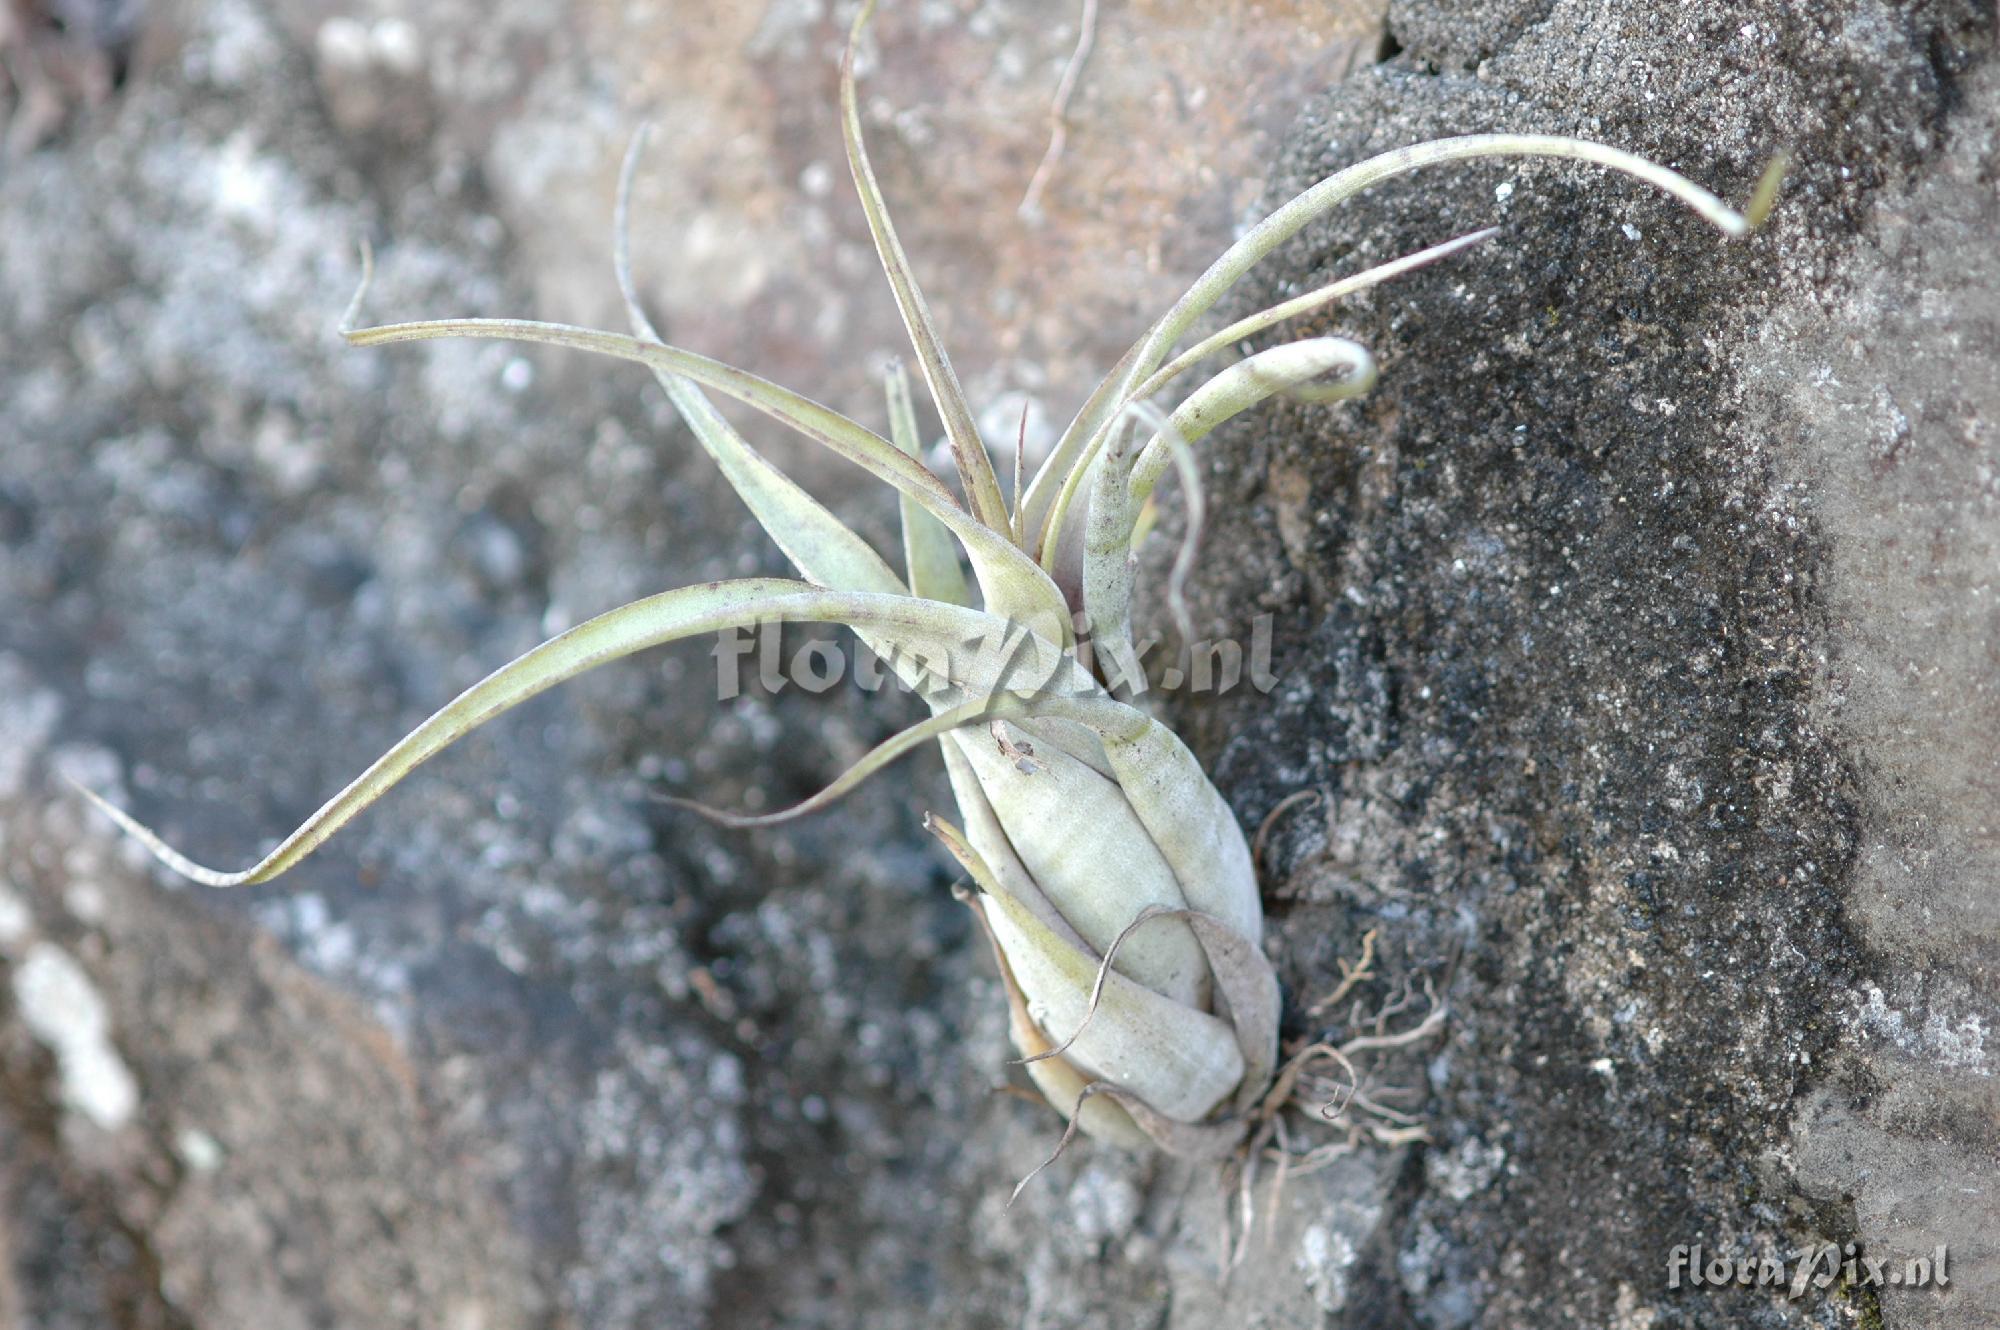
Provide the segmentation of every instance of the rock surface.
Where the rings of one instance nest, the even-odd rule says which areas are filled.
[[[913,761],[824,817],[753,837],[717,831],[648,795],[780,804],[816,787],[907,713],[847,688],[714,702],[714,663],[693,648],[584,678],[467,741],[278,885],[220,896],[167,881],[66,791],[64,775],[119,796],[199,857],[247,860],[440,700],[549,632],[662,586],[782,567],[640,375],[485,344],[346,353],[330,333],[372,236],[381,316],[477,312],[616,323],[603,240],[618,152],[641,117],[662,123],[638,200],[643,278],[668,334],[876,420],[875,374],[900,339],[842,171],[832,105],[845,7],[783,1],[689,18],[639,7],[211,1],[147,13],[124,86],[0,178],[0,1326],[1275,1325],[1987,1325],[2000,1314],[2000,1107],[1987,1040],[2000,1016],[2000,609],[2000,257],[2000,95],[1989,16],[1972,4],[1690,5],[1644,15],[1577,3],[1394,4],[1378,64],[1379,14],[1283,4],[1106,6],[1039,220],[1016,216],[1077,17],[1012,3],[888,4],[870,46],[864,102],[886,188],[990,434],[1009,439],[1026,402],[1031,445],[1245,214],[1371,152],[1436,135],[1505,127],[1582,134],[1646,152],[1739,199],[1780,144],[1800,160],[1771,228],[1735,245],[1635,184],[1556,164],[1443,168],[1374,190],[1276,255],[1236,299],[1244,311],[1368,262],[1497,221],[1499,237],[1326,320],[1377,351],[1383,384],[1360,404],[1273,409],[1206,444],[1211,520],[1195,607],[1210,636],[1271,616],[1277,690],[1164,699],[1251,830],[1282,805],[1264,845],[1272,935],[1298,1039],[1411,1029],[1442,1000],[1442,1032],[1365,1058],[1373,1128],[1323,1170],[1256,1193],[1254,1243],[1233,1279],[1216,1276],[1235,1201],[1212,1172],[1080,1148],[1004,1203],[1052,1142],[1047,1112],[1003,1094],[998,985],[918,821],[948,798],[933,764]],[[1671,1248],[1784,1255],[1823,1241],[1899,1258],[1949,1246],[1949,1290],[1668,1288]],[[770,451],[876,538],[894,507],[837,464],[773,439]],[[1373,965],[1339,1006],[1314,1010],[1373,936]],[[1348,1139],[1303,1121],[1295,1145]]]

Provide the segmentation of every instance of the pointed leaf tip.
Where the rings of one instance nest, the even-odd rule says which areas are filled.
[[[1790,149],[1782,149],[1772,157],[1745,209],[1744,218],[1749,231],[1754,231],[1761,226],[1774,206],[1779,192],[1792,164],[1793,158]]]
[[[876,7],[876,0],[864,0],[859,9],[850,29],[849,44],[847,50],[847,59],[851,61],[862,33],[872,18]]]
[[[893,223],[867,153],[861,121],[854,65],[859,39],[874,6],[866,4],[855,20],[842,66],[840,95],[843,142],[851,173],[882,266],[919,359],[925,381],[941,417],[973,518],[991,531],[1005,535],[1012,529],[1000,486],[962,388]]]
[[[114,804],[72,777],[65,775],[64,779],[93,805],[113,821],[122,832],[140,844],[160,863],[178,875],[206,886],[224,888],[254,884],[267,880],[270,874],[259,875],[269,864],[268,859],[247,870],[229,873],[207,867],[192,860],[169,846],[159,835]]]
[[[358,253],[361,269],[361,275],[357,286],[337,325],[337,330],[344,339],[353,342],[353,334],[358,326],[360,311],[371,286],[374,272],[372,245],[365,234],[358,239]]]
[[[884,768],[915,749],[958,728],[989,718],[1023,715],[1033,699],[1003,694],[981,697],[918,722],[877,745],[820,792],[788,808],[761,814],[737,813],[678,796],[656,793],[658,801],[694,812],[715,823],[734,829],[752,829],[778,825],[822,810],[849,793]],[[926,829],[931,830],[927,814]]]

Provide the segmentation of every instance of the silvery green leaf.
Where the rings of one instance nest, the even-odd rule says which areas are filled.
[[[1115,957],[1137,935],[1163,921],[1184,921],[1200,940],[1208,956],[1245,1061],[1246,1073],[1235,1098],[1234,1111],[1239,1121],[1247,1120],[1273,1078],[1278,1050],[1278,1026],[1281,996],[1275,971],[1252,940],[1244,937],[1224,921],[1196,910],[1171,910],[1155,906],[1140,912],[1114,942],[1096,976],[1084,1022],[1059,1043],[1049,1044],[1045,1038],[1027,1041],[1047,1045],[1024,1060],[1031,1070],[1044,1063],[1056,1063],[1088,1034],[1091,1023],[1102,1009],[1102,996],[1114,972]]]
[[[1111,687],[1121,695],[1139,695],[1147,689],[1147,681],[1139,663],[1131,634],[1130,607],[1133,578],[1133,530],[1135,521],[1129,483],[1132,467],[1137,457],[1137,442],[1121,432],[1097,459],[1091,480],[1082,540],[1080,577],[1083,602],[1099,669]]]
[[[969,515],[934,474],[885,439],[839,413],[761,377],[678,347],[601,331],[527,320],[456,319],[419,321],[350,330],[344,334],[351,345],[364,346],[457,337],[500,339],[569,347],[631,361],[688,379],[741,401],[776,418],[894,486],[940,520],[965,546],[989,610],[1025,622],[1067,628],[1068,615],[1059,591],[1038,565],[1005,537]]]
[[[1339,299],[1429,265],[1494,236],[1500,228],[1488,227],[1441,243],[1346,277],[1238,320],[1206,338],[1152,374],[1131,396],[1140,400],[1153,396],[1193,365],[1277,324],[1307,314]]]
[[[951,534],[941,523],[907,495],[899,496],[906,566],[912,591],[922,598],[960,604],[971,603]],[[884,381],[893,443],[907,455],[915,459],[921,456],[921,445],[906,373],[899,362],[891,366]]]
[[[949,740],[939,744],[963,824],[962,834],[969,847],[1010,898],[1034,912],[1046,927],[1079,950],[1095,958],[1096,954],[1042,892],[1014,850],[971,765],[955,741]]]
[[[785,579],[754,579],[689,587],[652,596],[600,615],[538,646],[474,684],[408,734],[255,865],[237,873],[207,868],[167,846],[158,836],[92,792],[83,792],[171,869],[195,881],[221,888],[269,881],[291,867],[424,762],[476,727],[551,687],[596,666],[653,646],[731,627],[769,622],[836,622],[874,635],[934,664],[942,692],[986,696],[1045,668],[1053,675],[1061,655],[1051,644],[1029,640],[1017,660],[996,665],[964,646],[1005,626],[979,611],[898,596],[830,591]]]
[[[1281,991],[1276,972],[1259,947],[1260,930],[1246,935],[1226,921],[1197,910],[1189,910],[1183,917],[1203,948],[1228,1012],[1246,1068],[1233,1105],[1239,1115],[1251,1111],[1270,1081],[1277,1064]]]
[[[1132,466],[1129,503],[1139,505],[1150,495],[1167,467],[1173,463],[1173,439],[1191,446],[1226,421],[1277,393],[1315,394],[1314,400],[1330,401],[1365,393],[1376,381],[1375,361],[1365,348],[1345,338],[1321,337],[1286,343],[1260,351],[1214,375],[1170,414],[1167,425],[1153,435]],[[1339,371],[1341,377],[1333,384],[1318,387],[1314,382]]]
[[[671,797],[665,801],[695,811],[717,823],[739,829],[767,828],[820,812],[908,753],[956,730],[975,724],[987,724],[999,717],[1024,718],[1029,711],[1033,696],[1003,694],[992,697],[980,697],[943,710],[903,729],[875,746],[820,791],[788,808],[757,814],[738,814],[688,799]]]
[[[950,360],[935,329],[934,322],[896,232],[868,158],[860,120],[854,66],[859,38],[873,12],[874,0],[865,0],[852,26],[841,73],[842,130],[845,150],[874,243],[943,423],[973,515],[992,531],[1009,531],[1009,519],[999,483]]]
[[[1035,1020],[1044,1030],[1078,1028],[1091,1015],[1090,1025],[1064,1055],[1081,1070],[1128,1091],[1161,1115],[1183,1123],[1197,1123],[1235,1094],[1243,1078],[1244,1064],[1233,1030],[1212,1015],[1167,998],[1113,970],[1107,976],[1093,1016],[1091,998],[1100,971],[1096,959],[1064,940],[1006,890],[956,827],[933,816],[930,827],[987,895],[989,923],[998,937]]]
[[[1125,1109],[1109,1096],[1086,1096],[1085,1089],[1092,1082],[1060,1056],[1048,1056],[1053,1050],[1047,1035],[1030,1015],[1026,998],[1014,976],[1004,950],[989,921],[981,895],[962,891],[960,895],[973,913],[991,947],[1008,1005],[1010,1041],[1021,1055],[1028,1075],[1049,1103],[1094,1138],[1130,1151],[1141,1151],[1153,1142]]]
[[[877,552],[768,460],[751,448],[694,381],[655,365],[653,373],[680,415],[771,539],[807,580],[835,589],[893,594],[909,590]],[[621,168],[614,223],[614,270],[629,318],[637,337],[656,343],[663,342],[644,309],[631,273],[629,249],[629,211],[633,182],[648,131],[643,127],[634,137]],[[961,582],[961,594],[951,599],[964,604]]]
[[[1139,341],[1091,397],[1039,469],[1025,503],[1026,529],[1044,534],[1039,549],[1048,545],[1050,509],[1072,470],[1096,448],[1122,406],[1153,373],[1180,340],[1245,272],[1308,224],[1355,195],[1387,179],[1429,165],[1494,157],[1533,156],[1580,160],[1633,176],[1679,199],[1728,236],[1741,237],[1763,220],[1783,173],[1784,158],[1774,161],[1754,194],[1749,215],[1735,213],[1716,196],[1674,172],[1630,153],[1583,140],[1547,135],[1481,134],[1432,141],[1393,150],[1330,175],[1277,209],[1227,249]]]
[[[1126,508],[1133,518],[1173,458],[1172,438],[1189,447],[1229,419],[1279,392],[1302,394],[1313,381],[1339,370],[1343,375],[1337,384],[1316,390],[1318,401],[1358,395],[1374,385],[1376,374],[1375,362],[1365,348],[1343,337],[1309,338],[1265,349],[1219,372],[1183,401],[1132,462]],[[1083,514],[1077,504],[1100,450],[1094,445],[1055,497],[1047,515],[1050,537],[1040,556],[1060,583],[1066,576],[1064,563],[1069,547],[1063,536]],[[1120,412],[1121,418],[1139,404],[1129,403]]]
[[[1176,875],[1117,785],[1059,748],[1035,743],[1018,725],[996,719],[988,732],[958,732],[954,741],[973,768],[1017,855],[1047,899],[1099,955],[1138,911],[1154,904],[1177,909],[1187,904]],[[1199,945],[1185,926],[1169,923],[1135,939],[1118,960],[1121,972],[1158,992],[1194,1008],[1206,1007],[1210,977]],[[1024,985],[1033,996],[1035,986],[1024,977]]]
[[[1128,804],[1174,871],[1187,906],[1221,919],[1241,935],[1252,939],[1262,937],[1261,901],[1248,845],[1231,810],[1183,741],[1168,727],[1138,709],[1109,698],[1044,698],[1037,700],[1035,710],[1043,716],[1058,716],[1088,726],[1098,735]]]

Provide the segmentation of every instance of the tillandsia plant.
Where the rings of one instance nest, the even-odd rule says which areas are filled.
[[[802,578],[725,581],[667,591],[615,609],[549,640],[475,684],[416,728],[250,869],[221,873],[188,860],[120,810],[99,804],[172,870],[213,887],[261,883],[281,875],[444,746],[524,700],[593,667],[675,639],[791,620],[847,625],[925,699],[931,716],[879,746],[820,795],[780,814],[723,819],[751,826],[819,809],[915,746],[939,743],[959,809],[956,823],[933,815],[927,824],[977,888],[964,894],[992,939],[1010,1009],[1012,1039],[1036,1085],[1076,1129],[1122,1144],[1213,1158],[1237,1149],[1298,1090],[1297,1065],[1279,1068],[1280,985],[1261,948],[1262,912],[1252,856],[1232,812],[1182,740],[1132,701],[1144,688],[1130,626],[1135,557],[1153,494],[1170,467],[1178,469],[1190,514],[1168,596],[1186,634],[1180,591],[1200,525],[1200,489],[1189,450],[1220,424],[1275,394],[1332,402],[1368,391],[1377,369],[1365,347],[1333,335],[1282,340],[1220,369],[1165,414],[1151,403],[1196,367],[1287,321],[1486,239],[1486,229],[1367,270],[1234,322],[1175,352],[1242,274],[1300,229],[1363,189],[1422,167],[1489,157],[1561,157],[1623,172],[1676,198],[1729,237],[1746,236],[1769,210],[1782,168],[1775,162],[1743,214],[1669,169],[1613,148],[1562,137],[1481,133],[1394,150],[1331,175],[1271,214],[1225,251],[1104,378],[1026,485],[1018,454],[1010,506],[892,223],[864,146],[853,65],[870,4],[852,29],[841,79],[841,125],[854,183],[955,464],[961,495],[925,465],[906,378],[893,368],[887,382],[888,437],[749,372],[664,343],[643,313],[628,266],[625,217],[639,143],[625,162],[615,230],[615,267],[633,328],[631,336],[539,322],[470,318],[353,328],[367,277],[342,329],[355,346],[451,337],[498,338],[585,350],[649,366],[699,442]],[[748,444],[707,395],[718,392],[772,417],[893,486],[902,501],[902,572]]]

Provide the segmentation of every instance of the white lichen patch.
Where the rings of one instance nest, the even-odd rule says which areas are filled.
[[[71,883],[63,892],[64,906],[72,916],[80,922],[94,927],[104,922],[108,906],[103,888],[94,881],[80,880]]]
[[[13,976],[14,998],[26,1027],[56,1056],[63,1104],[104,1131],[115,1131],[130,1122],[140,1102],[137,1081],[110,1041],[110,1020],[102,998],[81,967],[68,953],[51,943],[37,942],[30,947]]]
[[[1634,1287],[1630,1284],[1621,1282],[1618,1287],[1611,1330],[1652,1330],[1660,1318],[1657,1308],[1643,1303]]]
[[[1358,1256],[1358,1250],[1345,1232],[1315,1223],[1303,1232],[1295,1263],[1319,1308],[1329,1315],[1345,1308],[1349,1293],[1349,1274]]]
[[[10,654],[0,654],[0,798],[16,798],[25,790],[30,764],[49,739],[60,717],[61,703],[55,692],[35,686],[35,680],[21,660]]]
[[[1937,1010],[1927,1011],[1919,1020],[1911,1020],[1904,1011],[1890,1005],[1881,987],[1868,986],[1865,999],[1859,1002],[1859,1023],[1870,1032],[1887,1039],[1912,1056],[1935,1061],[1944,1067],[1984,1077],[1994,1074],[1984,1046],[1988,1030],[1980,1016],[1968,1012],[1955,1019]]]
[[[1507,1150],[1500,1144],[1488,1144],[1476,1138],[1467,1138],[1454,1150],[1435,1150],[1426,1155],[1425,1168],[1430,1181],[1436,1189],[1456,1202],[1464,1202],[1493,1183],[1507,1163]]]
[[[175,1138],[175,1149],[180,1158],[189,1170],[198,1174],[212,1173],[221,1166],[225,1157],[223,1147],[211,1134],[199,1128],[184,1128]]]
[[[1130,1179],[1119,1173],[1093,1166],[1085,1169],[1070,1190],[1067,1200],[1071,1220],[1085,1241],[1098,1242],[1127,1235],[1137,1221],[1144,1198]]]
[[[4,880],[0,880],[0,953],[12,953],[26,940],[32,931],[33,918],[24,901]]]

